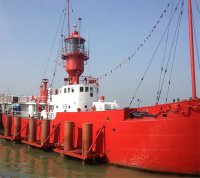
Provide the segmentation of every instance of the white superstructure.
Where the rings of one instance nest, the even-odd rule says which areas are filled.
[[[91,110],[93,102],[98,101],[99,95],[99,88],[97,84],[95,83],[93,84],[81,84],[67,85],[55,90],[53,95],[50,96],[50,100],[49,105],[53,106],[54,113],[55,112],[74,112],[87,111]]]

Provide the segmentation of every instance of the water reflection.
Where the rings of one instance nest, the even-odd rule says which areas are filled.
[[[161,174],[151,173],[147,172],[134,170],[132,169],[120,168],[115,166],[101,165],[90,165],[82,166],[81,162],[77,160],[73,160],[63,157],[59,154],[52,152],[45,152],[41,150],[29,147],[27,145],[14,143],[0,139],[0,177],[10,178],[17,177],[45,177],[52,178],[56,177],[77,178],[81,177],[84,178],[116,178],[121,177],[125,178],[136,177],[148,177],[152,178],[161,177],[166,177],[175,178],[180,176]]]

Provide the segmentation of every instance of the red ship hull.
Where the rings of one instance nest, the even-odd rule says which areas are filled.
[[[94,141],[92,147],[93,152],[97,153],[105,158],[110,163],[132,167],[140,168],[154,171],[169,172],[185,174],[200,174],[200,99],[162,105],[158,105],[149,107],[137,108],[137,111],[147,111],[148,113],[155,114],[157,117],[148,117],[144,116],[140,118],[131,119],[129,114],[133,109],[112,110],[97,112],[80,112],[76,113],[70,112],[58,113],[55,119],[50,122],[49,142],[47,146],[53,146],[52,149],[57,152],[65,153],[62,147],[64,139],[64,125],[65,121],[71,121],[74,123],[73,146],[74,149],[82,149],[82,127],[83,123],[89,123],[93,124],[93,129],[92,136]],[[29,135],[28,125],[30,118],[21,118],[21,130],[18,136],[22,142],[39,147],[41,139],[41,124],[42,120],[37,119],[36,142],[28,142],[27,139]],[[13,116],[11,126],[12,126],[10,138],[17,139],[13,137],[15,128],[14,123],[14,118]],[[4,127],[6,123],[6,115],[3,115],[2,119]],[[67,154],[72,156],[74,154]],[[0,136],[4,138],[6,136]]]

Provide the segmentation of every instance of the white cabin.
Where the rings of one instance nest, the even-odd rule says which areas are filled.
[[[55,92],[54,94],[50,96],[50,100],[49,104],[54,107],[53,108],[54,112],[72,112],[87,111],[91,110],[93,102],[98,101],[99,95],[99,89],[98,85],[94,84],[75,84],[73,85],[67,85],[55,90]]]
[[[49,88],[48,91],[48,99],[46,103],[42,102],[41,97],[31,96],[25,96],[19,97],[19,99],[18,103],[20,106],[20,110],[18,113],[22,117],[29,117],[38,118],[45,119],[43,118],[54,119],[56,116],[57,112],[84,112],[103,111],[108,110],[119,109],[119,107],[116,101],[112,102],[105,102],[104,100],[104,96],[99,97],[99,86],[97,80],[90,80],[93,82],[83,82],[79,84],[75,84],[65,85],[60,88],[55,89]]]

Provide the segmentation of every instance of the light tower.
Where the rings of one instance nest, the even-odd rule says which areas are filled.
[[[39,102],[46,103],[47,103],[48,97],[48,88],[47,90],[48,79],[43,79],[42,81],[42,85],[40,87],[40,93]]]
[[[72,34],[68,36],[68,37],[64,39],[65,45],[65,54],[61,56],[63,60],[66,60],[66,70],[69,75],[69,84],[79,84],[79,78],[84,71],[84,61],[88,60],[89,59],[87,51],[85,49],[85,39],[80,36],[80,31],[79,29],[79,33],[76,29],[76,24],[72,33]],[[81,20],[80,17],[79,20]],[[80,27],[78,28],[80,29]]]

